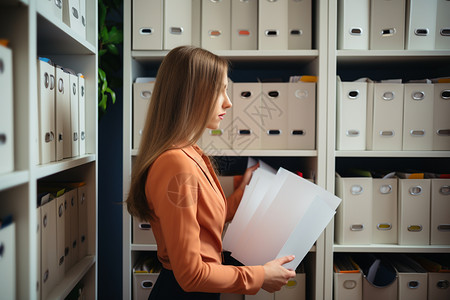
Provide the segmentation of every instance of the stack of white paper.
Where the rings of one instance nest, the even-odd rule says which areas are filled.
[[[247,187],[233,220],[228,227],[223,240],[224,250],[230,251],[232,256],[245,265],[260,265],[279,257],[287,255],[295,255],[295,259],[284,266],[295,270],[319,236],[331,220],[341,200],[336,196],[311,182],[282,168],[277,172],[260,162],[260,167],[253,174],[252,179]]]

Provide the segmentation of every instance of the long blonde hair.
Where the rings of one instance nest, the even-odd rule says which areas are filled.
[[[204,49],[190,46],[181,46],[173,49],[166,55],[161,64],[158,71],[137,156],[132,170],[130,190],[126,201],[128,212],[142,220],[151,220],[151,214],[147,204],[145,193],[145,186],[148,170],[157,157],[167,150],[175,146],[182,147],[194,144],[200,138],[204,131],[222,87],[224,74],[228,71],[228,61]]]

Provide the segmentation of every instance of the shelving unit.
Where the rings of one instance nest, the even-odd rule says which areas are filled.
[[[339,75],[347,80],[355,80],[362,77],[368,77],[374,80],[397,78],[408,79],[419,79],[449,76],[448,69],[450,65],[450,50],[444,50],[337,50],[337,1],[329,1],[328,60],[328,109],[327,116],[328,120],[326,186],[330,192],[335,192],[335,173],[339,168],[348,163],[352,167],[366,168],[375,167],[393,169],[404,167],[413,162],[417,165],[413,168],[430,167],[437,171],[443,171],[450,164],[450,151],[336,151],[336,76]],[[383,253],[450,253],[450,245],[400,245],[382,244],[360,245],[340,245],[334,244],[334,222],[331,222],[325,231],[325,240],[324,299],[333,299],[333,254],[338,252]]]
[[[327,85],[327,56],[328,0],[313,1],[313,50],[217,50],[212,52],[226,58],[232,63],[230,78],[234,80],[233,75],[238,74],[239,79],[257,74],[259,70],[276,70],[277,74],[281,74],[285,68],[294,75],[314,75],[318,76],[316,91],[316,150],[246,150],[238,152],[231,150],[221,150],[220,155],[231,157],[245,157],[249,156],[279,159],[287,158],[295,161],[313,171],[315,175],[315,183],[323,187],[326,187],[326,173]],[[125,0],[124,5],[124,106],[123,167],[123,184],[124,200],[126,198],[130,184],[130,178],[133,161],[133,157],[137,155],[137,150],[132,149],[132,85],[137,77],[155,76],[158,65],[169,51],[140,51],[132,50],[132,0]],[[133,295],[132,286],[132,277],[133,259],[140,251],[156,251],[156,245],[140,245],[132,244],[132,219],[124,206],[123,218],[123,299],[131,299]],[[308,255],[311,261],[309,284],[307,288],[307,299],[324,299],[323,290],[323,274],[325,254],[324,234],[318,240]],[[253,72],[249,76],[247,72]]]
[[[51,292],[48,299],[64,299],[78,283],[83,283],[86,299],[96,299],[97,290],[97,148],[97,15],[97,1],[86,1],[87,34],[85,39],[80,37],[62,21],[50,16],[48,11],[38,11],[38,0],[7,0],[0,3],[0,37],[10,40],[9,47],[13,53],[14,131],[14,172],[0,175],[0,211],[3,216],[11,214],[16,227],[16,250],[16,259],[15,263],[16,273],[16,299],[39,299],[36,289],[37,274],[39,266],[38,243],[36,232],[37,216],[36,212],[37,192],[41,180],[85,181],[87,185],[88,209],[88,255],[71,268]],[[37,60],[38,56],[44,56],[61,65],[75,70],[84,74],[86,82],[86,155],[71,158],[43,165],[37,165],[36,155],[39,151],[37,140],[38,112],[38,81]]]

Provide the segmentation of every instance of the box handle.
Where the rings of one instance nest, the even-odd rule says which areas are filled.
[[[445,185],[445,186],[440,187],[439,192],[443,195],[447,196],[450,195],[450,187],[449,185]]]
[[[392,186],[388,184],[387,185],[383,185],[379,187],[381,188],[379,189],[381,194],[388,194],[392,192]]]
[[[209,32],[208,33],[210,37],[218,37],[222,34],[221,30],[209,30]]]
[[[306,90],[299,89],[294,92],[296,93],[294,93],[296,98],[303,99],[307,98],[309,94],[307,90]]]
[[[59,78],[58,83],[58,87],[57,87],[59,92],[63,94],[64,94],[64,80],[61,78]]]
[[[54,90],[55,88],[55,79],[54,75],[51,74],[50,77],[50,90]]]
[[[72,14],[74,18],[79,19],[79,15],[78,10],[74,7],[72,7]]]
[[[353,289],[357,287],[357,284],[355,280],[345,280],[343,283],[343,287],[346,289]]]
[[[407,288],[416,289],[420,286],[420,282],[415,280],[411,280],[413,281],[409,281],[407,285],[409,287]]]
[[[50,83],[50,78],[48,73],[46,71],[44,74],[44,87],[47,88],[49,87]]]
[[[450,136],[450,129],[439,129],[436,131],[437,135],[442,136]]]
[[[413,232],[421,232],[423,230],[423,226],[421,225],[409,225],[407,228],[408,231]]]
[[[439,280],[436,285],[439,289],[445,289],[449,288],[449,281],[447,280]]]
[[[252,96],[252,92],[250,91],[242,91],[240,95],[242,97],[240,98],[246,99],[251,97]]]
[[[280,93],[281,92],[274,90],[276,91],[270,91],[266,94],[271,98],[275,98],[279,97]]]
[[[437,226],[438,231],[445,232],[450,232],[450,224],[441,224]]]
[[[59,262],[59,266],[62,266],[64,262],[64,255],[60,257]]]
[[[6,134],[2,133],[0,133],[0,145],[2,145],[6,144],[7,138]]]
[[[272,130],[268,130],[267,133],[269,136],[276,135],[281,135],[281,130],[275,129],[270,129]]]
[[[413,136],[420,137],[425,135],[425,130],[411,130],[410,133]]]
[[[4,64],[3,59],[0,58],[0,74],[3,74],[4,72]]]
[[[47,214],[45,214],[43,218],[43,227],[46,228],[48,223],[48,221]]]
[[[290,32],[290,34],[295,36],[299,36],[303,35],[303,31],[300,29],[292,29]]]
[[[145,28],[140,28],[139,33],[142,35],[148,35],[153,34],[153,28],[147,27]]]
[[[75,143],[78,139],[78,132],[73,132],[73,141],[75,141]]]
[[[291,133],[291,135],[298,135],[302,136],[306,134],[304,130],[292,130]]]
[[[56,0],[54,1],[57,8],[62,9],[62,0]]]
[[[149,280],[145,280],[141,282],[141,287],[144,289],[149,289],[153,287],[153,282]]]
[[[384,37],[388,37],[392,36],[396,33],[396,29],[394,28],[385,28],[387,29],[382,29],[381,32],[381,36]]]
[[[58,216],[61,217],[63,216],[64,206],[65,205],[61,204],[60,205],[58,209]]]
[[[151,227],[150,223],[139,223],[139,229],[145,230],[149,230],[152,229],[152,225]]]
[[[380,136],[386,137],[390,137],[394,136],[394,131],[390,130],[392,131],[380,131]]]
[[[425,96],[425,93],[422,91],[416,91],[412,93],[412,99],[418,101],[424,100]]]
[[[389,101],[394,99],[394,94],[395,96],[394,92],[390,91],[385,91],[387,92],[384,92],[382,97],[383,99],[384,100]]]
[[[250,30],[238,30],[238,35],[241,36],[250,36]]]
[[[440,29],[440,32],[441,36],[445,36],[446,37],[450,36],[450,28],[444,28]]]
[[[86,131],[81,131],[81,140],[84,141],[86,137],[85,132]]]
[[[353,91],[349,91],[348,96],[349,99],[354,100],[358,98],[360,93],[359,94],[359,90],[351,90]]]
[[[144,90],[146,91],[142,91],[140,94],[141,98],[148,100],[151,98],[152,92],[150,91]]]
[[[355,137],[359,136],[360,133],[359,130],[353,129],[348,130],[346,131],[346,135],[350,137]]]
[[[45,142],[48,143],[53,141],[54,139],[54,134],[51,130],[51,132],[47,132],[45,135]]]
[[[251,130],[249,129],[242,129],[238,131],[238,134],[241,135],[249,135],[251,134]]]
[[[352,28],[349,31],[350,35],[357,36],[361,36],[363,32],[362,28],[356,27]]]
[[[270,30],[265,30],[265,36],[271,37],[275,37],[279,35],[279,31],[277,30],[272,29]]]
[[[223,130],[221,129],[217,129],[213,130],[210,130],[210,135],[213,136],[222,136],[223,134]]]
[[[184,30],[183,27],[170,27],[169,33],[170,32],[172,34],[176,35],[180,35],[182,34]]]
[[[352,195],[359,195],[363,193],[363,187],[360,185],[352,185],[350,189]]]
[[[389,223],[381,223],[377,224],[377,229],[380,230],[384,231],[389,230],[390,230],[392,229],[392,225]]]
[[[293,279],[291,279],[286,283],[286,287],[289,288],[294,288],[298,284],[297,280]]]
[[[43,279],[44,284],[48,279],[49,277],[49,270],[47,269],[44,274]]]
[[[414,196],[419,195],[421,194],[423,189],[422,188],[421,186],[414,186],[409,189],[409,193]]]
[[[414,30],[415,35],[418,36],[427,36],[429,33],[429,29],[427,28],[418,28]]]
[[[450,90],[443,90],[441,93],[441,98],[445,100],[449,100],[450,98]]]
[[[364,224],[353,224],[350,226],[350,230],[353,231],[363,231],[364,227]]]

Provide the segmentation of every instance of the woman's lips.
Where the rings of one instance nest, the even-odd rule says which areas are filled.
[[[220,113],[219,117],[222,121],[225,115],[225,113],[221,114]]]

